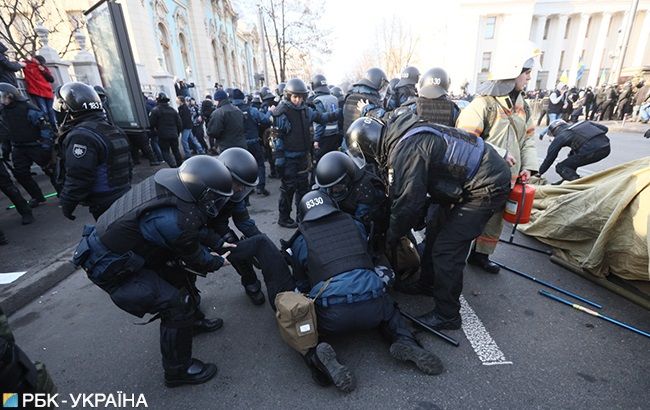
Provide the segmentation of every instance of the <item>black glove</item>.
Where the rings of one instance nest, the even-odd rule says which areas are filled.
[[[74,203],[65,201],[60,202],[63,214],[65,217],[71,220],[75,220],[76,218],[73,214],[78,204]]]

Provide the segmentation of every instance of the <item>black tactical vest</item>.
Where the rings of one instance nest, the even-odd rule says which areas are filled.
[[[288,107],[284,112],[290,124],[291,129],[288,135],[284,136],[284,149],[288,151],[305,152],[310,150],[312,145],[312,138],[310,132],[311,123],[308,121],[306,108],[300,109],[296,109]]]
[[[104,121],[84,121],[77,125],[70,131],[70,135],[74,134],[76,130],[84,130],[99,140],[105,149],[106,156],[105,160],[108,171],[108,184],[110,188],[117,188],[130,185],[131,179],[131,161],[129,141],[123,131],[117,127]]]
[[[339,274],[356,269],[373,269],[374,267],[371,259],[367,252],[366,240],[362,236],[352,217],[342,212],[338,211],[327,216],[314,221],[299,223],[299,230],[304,237],[308,248],[308,270],[307,275],[312,286]]]
[[[201,219],[202,214],[195,204],[182,201],[165,188],[155,182],[153,175],[136,185],[112,204],[110,208],[101,215],[96,224],[96,232],[101,242],[112,251],[120,254],[131,250],[142,256],[146,254],[146,241],[139,230],[139,217],[148,211],[164,207],[173,207],[179,209],[183,215]],[[183,225],[185,221],[178,221]]]
[[[451,127],[455,127],[454,114],[455,108],[455,104],[451,101],[445,98],[439,98],[433,99],[418,97],[416,100],[416,111],[420,118],[428,122],[439,124]]]
[[[343,131],[346,132],[352,123],[361,116],[361,114],[357,107],[357,103],[361,100],[367,100],[371,103],[379,107],[381,106],[379,99],[375,95],[362,93],[352,93],[347,96],[344,103],[343,108]]]
[[[29,110],[34,110],[39,111],[36,107],[29,103],[21,101],[17,101],[10,106],[5,106],[2,110],[2,115],[3,121],[8,130],[9,141],[13,144],[36,144],[41,137],[40,128],[29,121],[28,114]]]
[[[608,127],[588,121],[581,121],[568,128],[568,129],[573,135],[570,146],[573,151],[577,151],[588,141],[598,136],[605,135],[608,131]]]

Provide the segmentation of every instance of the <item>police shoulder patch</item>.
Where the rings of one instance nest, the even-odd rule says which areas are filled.
[[[87,150],[87,146],[79,144],[74,144],[73,147],[73,154],[75,158],[81,158],[86,154]]]

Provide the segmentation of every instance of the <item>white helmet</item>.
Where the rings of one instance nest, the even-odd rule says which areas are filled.
[[[508,80],[517,78],[521,73],[527,69],[541,68],[539,64],[538,57],[542,54],[540,49],[532,41],[527,41],[517,45],[509,44],[497,49],[494,64],[488,75],[488,80]]]

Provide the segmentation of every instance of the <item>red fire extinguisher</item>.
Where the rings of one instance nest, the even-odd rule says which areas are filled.
[[[518,178],[506,202],[503,218],[507,221],[514,224],[524,224],[529,222],[536,188],[521,181],[522,180]]]

